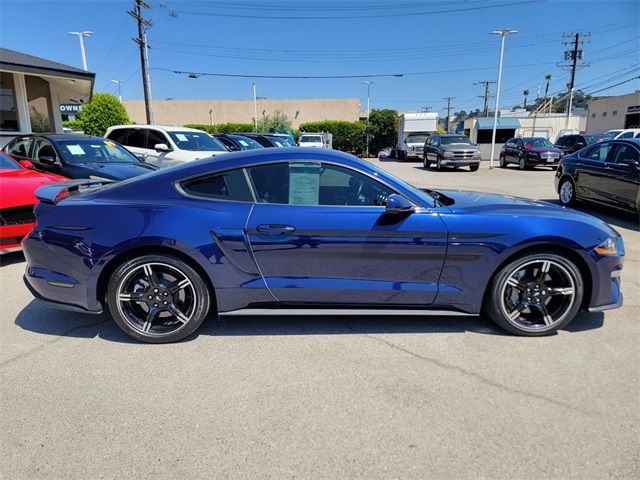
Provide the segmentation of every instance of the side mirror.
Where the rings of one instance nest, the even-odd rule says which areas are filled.
[[[407,199],[401,195],[397,194],[391,194],[387,199],[385,213],[389,214],[393,214],[410,213],[414,211],[414,205]]]
[[[54,165],[58,164],[58,163],[55,158],[56,157],[44,155],[43,156],[39,156],[38,159],[41,163],[48,165]]]
[[[171,151],[171,150],[167,144],[163,143],[159,143],[154,145],[154,149],[158,152],[167,152]]]
[[[634,160],[629,160],[625,159],[619,162],[620,165],[624,165],[631,168],[638,168],[640,165],[638,161]]]
[[[29,169],[33,169],[35,168],[32,162],[28,160],[20,160],[19,163],[22,167]]]
[[[144,162],[145,162],[145,156],[141,154],[136,154],[134,155],[139,161]]]

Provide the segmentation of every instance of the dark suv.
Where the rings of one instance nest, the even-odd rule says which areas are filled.
[[[606,134],[598,134],[586,135],[573,134],[569,135],[565,135],[560,137],[556,140],[555,145],[557,148],[561,149],[564,155],[571,154],[587,146],[607,140],[613,139],[613,136]]]
[[[472,142],[468,136],[457,134],[432,134],[425,142],[423,153],[423,164],[424,168],[428,168],[434,162],[438,170],[442,170],[444,166],[469,166],[471,171],[478,171],[481,159],[480,150]]]

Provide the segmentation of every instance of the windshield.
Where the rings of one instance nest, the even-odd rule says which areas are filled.
[[[441,145],[468,145],[473,146],[473,144],[470,139],[470,138],[464,135],[460,135],[456,136],[441,136]]]
[[[0,152],[0,170],[11,170],[16,169],[16,170],[21,168],[18,164],[6,155],[4,153]]]
[[[245,150],[263,148],[259,143],[254,140],[247,137],[236,135],[229,135],[230,138],[240,145],[241,149]]]
[[[406,143],[419,143],[424,144],[429,137],[429,135],[419,134],[415,134],[417,135],[408,135],[406,141]]]
[[[550,141],[545,138],[523,138],[522,140],[524,144],[525,148],[554,148],[554,145]]]
[[[323,142],[321,136],[316,135],[312,135],[306,136],[306,135],[300,137],[299,143],[319,143]]]
[[[169,131],[168,134],[180,150],[195,151],[228,151],[223,144],[206,132],[176,131]]]
[[[70,164],[91,163],[140,163],[139,159],[119,145],[112,141],[101,139],[71,139],[59,140],[57,142],[61,155],[63,161]]]
[[[295,142],[287,135],[280,135],[271,137],[276,139],[285,146],[295,146]]]
[[[607,134],[599,134],[597,135],[585,135],[584,137],[587,144],[588,145],[595,144],[593,143],[598,143],[604,140],[611,139],[612,137],[611,135]]]

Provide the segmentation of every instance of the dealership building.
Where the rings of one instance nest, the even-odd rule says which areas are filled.
[[[0,47],[0,148],[17,135],[44,132],[62,132],[63,115],[71,115],[83,104],[90,100],[94,88],[95,74],[77,68],[12,50]]]
[[[599,133],[614,129],[635,128],[640,128],[640,90],[636,92],[624,95],[606,97],[589,101],[588,106],[587,132],[592,133]]]
[[[278,111],[283,113],[291,120],[293,128],[298,128],[301,123],[328,120],[335,120],[358,121],[362,116],[358,98],[279,99],[270,99],[258,98],[255,105],[253,99],[239,100],[154,100],[152,104],[155,124],[180,125],[192,124],[252,123],[254,116],[254,107],[259,119]],[[131,120],[139,124],[146,124],[144,100],[128,100],[123,102]]]

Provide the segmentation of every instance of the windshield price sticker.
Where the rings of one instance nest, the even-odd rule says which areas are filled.
[[[80,145],[67,145],[67,150],[73,155],[85,155],[85,152]]]

